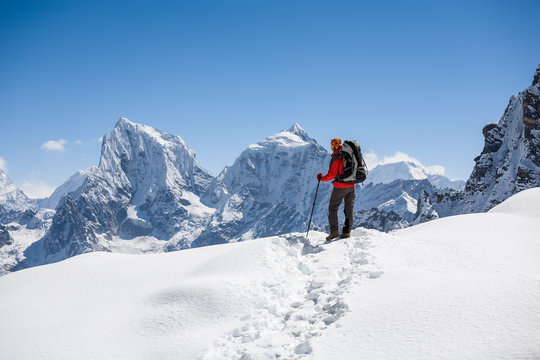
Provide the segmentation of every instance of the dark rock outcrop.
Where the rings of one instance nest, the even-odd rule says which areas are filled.
[[[362,210],[354,212],[354,227],[362,227],[387,232],[411,226],[409,222],[394,211],[389,211],[389,212],[375,208],[367,210]]]
[[[5,245],[11,245],[13,242],[13,240],[9,233],[8,229],[4,226],[5,225],[0,224],[0,247],[1,247]]]

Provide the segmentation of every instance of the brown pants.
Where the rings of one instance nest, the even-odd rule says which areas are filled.
[[[339,227],[337,211],[343,199],[345,200],[344,209],[345,218],[345,222],[342,233],[350,233],[353,223],[353,212],[355,197],[355,187],[347,188],[337,188],[335,187],[332,192],[329,203],[329,212],[328,219],[330,227],[330,232],[338,231],[338,227]]]

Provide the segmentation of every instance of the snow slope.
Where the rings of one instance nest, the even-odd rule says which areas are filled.
[[[91,253],[77,256],[61,262],[15,272],[0,278],[0,350],[2,357],[12,359],[276,359],[438,359],[532,359],[540,357],[540,244],[537,237],[540,231],[540,187],[524,191],[487,213],[449,217],[388,234],[357,228],[350,239],[320,246],[324,233],[310,233],[311,245],[303,242],[301,233],[167,253],[142,255]]]
[[[368,359],[540,359],[540,243],[537,238],[540,228],[540,187],[520,193],[487,213],[449,217],[398,231],[388,236],[384,241],[376,245],[369,251],[385,274],[375,281],[364,281],[344,298],[351,311],[340,323],[341,327],[330,328],[315,344],[314,351],[318,358],[347,359],[361,358]]]

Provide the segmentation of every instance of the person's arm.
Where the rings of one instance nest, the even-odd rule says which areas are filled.
[[[333,163],[330,169],[329,170],[328,174],[322,177],[321,180],[327,182],[332,180],[338,175],[340,168],[341,160],[342,159],[338,158]]]

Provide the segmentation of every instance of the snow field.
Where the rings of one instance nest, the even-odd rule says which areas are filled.
[[[448,217],[392,233],[371,250],[377,265],[384,269],[384,275],[377,281],[364,283],[344,297],[352,311],[340,322],[341,328],[330,328],[313,349],[317,359],[449,359],[540,359],[540,240],[540,187],[520,194],[487,213]]]
[[[247,316],[242,318],[242,324],[225,337],[217,341],[211,349],[205,353],[204,359],[300,359],[313,352],[312,342],[350,310],[342,295],[366,274],[379,277],[382,272],[370,271],[366,242],[367,231],[359,230],[354,232],[356,236],[354,240],[341,241],[325,245],[334,249],[331,253],[319,245],[312,246],[301,234],[291,234],[273,239],[269,255],[274,258],[272,273],[275,277],[258,284],[253,284],[253,292],[264,294],[263,299]],[[313,232],[310,240],[316,244],[324,243],[324,234]]]
[[[312,352],[312,341],[349,311],[342,297],[357,277],[369,272],[363,239],[326,245],[322,247],[308,244],[302,234],[283,236],[162,254],[140,255],[97,253],[84,254],[58,263],[28,269],[2,277],[0,284],[0,347],[3,357],[21,359],[90,359],[105,358],[128,359],[231,359],[302,358]],[[324,234],[311,232],[313,243],[324,241]]]
[[[507,359],[540,359],[540,210],[540,188],[524,191],[487,213],[449,217],[386,234],[372,230],[354,229],[351,238],[322,245],[325,233],[311,232],[309,243],[301,233],[161,254],[139,255],[104,253],[89,253],[57,263],[14,272],[0,278],[0,357],[8,359],[233,359]]]

